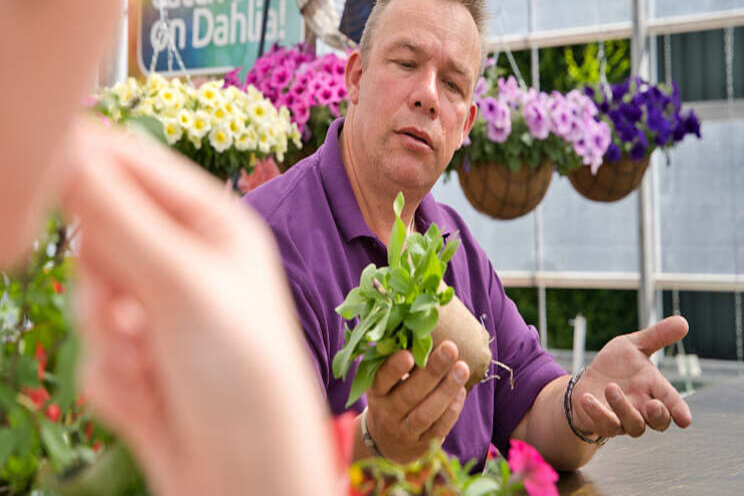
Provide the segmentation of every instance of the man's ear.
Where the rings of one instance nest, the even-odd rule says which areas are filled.
[[[359,51],[356,50],[348,57],[345,72],[345,83],[349,101],[355,105],[357,105],[359,100],[360,86],[360,82],[363,70],[362,57]]]
[[[465,139],[469,134],[474,124],[478,109],[474,102],[470,105],[469,111],[463,130],[458,147],[458,150],[461,146]]]

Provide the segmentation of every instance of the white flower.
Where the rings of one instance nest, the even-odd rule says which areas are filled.
[[[189,130],[193,126],[194,120],[194,116],[192,112],[188,110],[184,109],[178,113],[178,121],[182,128]]]
[[[255,150],[257,146],[258,136],[254,128],[248,126],[236,142],[236,148],[241,151]]]
[[[168,110],[179,110],[182,106],[184,98],[179,90],[169,87],[162,87],[157,95],[156,100],[158,107]]]
[[[233,138],[228,130],[225,126],[220,125],[213,128],[209,135],[209,140],[211,145],[217,152],[221,153],[230,148],[233,143]]]
[[[163,77],[156,73],[151,73],[147,80],[145,87],[146,91],[150,94],[157,94],[161,88],[168,85],[168,83]]]
[[[197,150],[200,150],[202,146],[202,138],[197,137],[192,135],[193,134],[188,134],[188,139],[194,146]]]
[[[245,128],[245,124],[243,120],[234,118],[229,121],[228,125],[229,129],[233,136],[241,136]]]
[[[204,83],[197,91],[197,97],[200,104],[206,107],[212,107],[222,103],[223,99],[220,92],[219,82],[212,82]]]
[[[210,116],[204,110],[200,110],[195,113],[192,124],[188,129],[189,134],[195,137],[200,138],[204,137],[208,133],[211,128],[210,121]]]
[[[230,114],[227,110],[224,105],[218,105],[213,107],[210,112],[211,122],[215,125],[226,122],[230,118]]]
[[[178,120],[169,118],[163,120],[163,128],[166,139],[169,145],[173,145],[179,141],[183,135],[183,130],[178,121]]]

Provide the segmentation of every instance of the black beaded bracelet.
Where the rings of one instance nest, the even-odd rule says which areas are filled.
[[[601,436],[596,439],[592,439],[587,436],[592,434],[583,432],[574,425],[573,418],[572,397],[573,391],[575,386],[583,375],[586,369],[583,368],[571,378],[566,389],[564,396],[564,410],[567,422],[573,433],[584,442],[590,444],[601,446],[605,444],[609,439]]]

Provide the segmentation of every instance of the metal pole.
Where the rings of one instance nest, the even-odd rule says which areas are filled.
[[[639,327],[645,328],[653,324],[657,319],[657,297],[654,278],[655,274],[654,226],[654,217],[652,200],[652,174],[645,174],[639,189],[638,200],[640,263],[640,286],[638,295]],[[650,77],[649,50],[649,42],[647,32],[647,0],[633,0],[633,36],[631,44],[632,52],[632,75],[646,79]]]
[[[264,53],[265,37],[268,19],[268,14],[270,6],[270,0],[264,0],[264,8],[262,20],[262,25],[260,38],[259,49],[257,58],[260,58]]]
[[[538,315],[539,317],[538,326],[542,348],[548,349],[546,288],[544,283],[538,282],[537,286],[538,294]],[[535,241],[536,269],[539,274],[544,270],[542,206],[538,205],[535,211]],[[535,47],[531,51],[531,71],[532,87],[539,91],[540,87],[539,58],[539,49]],[[529,0],[528,4],[530,28],[530,32],[536,32],[536,9],[534,4],[534,0]]]

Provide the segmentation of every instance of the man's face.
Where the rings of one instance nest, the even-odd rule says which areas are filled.
[[[430,188],[443,171],[469,131],[476,112],[472,99],[472,92],[480,61],[480,43],[476,25],[466,8],[458,3],[445,0],[396,0],[385,9],[379,21],[368,57],[363,68],[359,57],[350,61],[347,78],[350,100],[356,107],[356,124],[361,130],[360,142],[354,144],[361,149],[366,166],[376,168],[375,172],[403,189]]]

